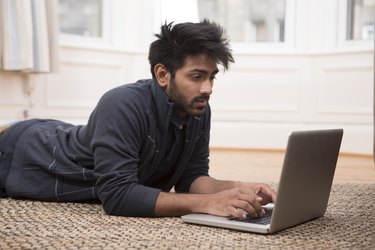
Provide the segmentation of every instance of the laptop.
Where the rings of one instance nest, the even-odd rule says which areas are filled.
[[[274,204],[269,204],[265,206],[266,216],[259,219],[251,218],[243,220],[231,217],[224,217],[205,214],[189,214],[181,217],[184,222],[188,223],[232,229],[263,234],[270,234],[320,217],[324,215],[326,211],[341,143],[343,134],[343,129],[331,129],[327,130],[299,131],[292,132],[289,136],[280,179],[277,192],[277,202]]]

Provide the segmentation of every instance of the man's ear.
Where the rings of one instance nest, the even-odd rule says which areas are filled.
[[[163,88],[167,87],[168,83],[169,85],[170,78],[170,74],[166,67],[164,65],[160,64],[156,64],[154,68],[154,73],[157,80],[160,86]]]

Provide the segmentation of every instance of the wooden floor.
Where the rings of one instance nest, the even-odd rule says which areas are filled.
[[[220,179],[246,181],[264,182],[269,183],[274,183],[279,181],[284,154],[284,152],[240,150],[224,149],[211,149],[210,164],[210,175],[215,178]],[[334,183],[375,183],[375,170],[374,161],[371,156],[358,156],[346,155],[344,154],[339,156],[334,179]]]

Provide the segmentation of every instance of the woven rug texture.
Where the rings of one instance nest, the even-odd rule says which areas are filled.
[[[375,184],[337,184],[333,186],[327,211],[324,217],[293,227],[271,235],[262,235],[231,230],[186,224],[182,222],[180,218],[137,218],[110,216],[105,214],[100,204],[84,203],[62,203],[33,201],[29,200],[0,199],[0,249],[375,249]]]

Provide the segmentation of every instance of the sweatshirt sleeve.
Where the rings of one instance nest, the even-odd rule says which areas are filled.
[[[131,89],[125,89],[120,87],[105,94],[99,102],[97,106],[91,115],[87,126],[89,135],[90,145],[93,151],[95,166],[94,173],[97,178],[96,186],[97,190],[97,194],[103,206],[105,212],[112,215],[153,217],[157,198],[161,190],[139,184],[138,174],[139,150],[146,126],[144,108],[142,104],[140,96],[130,94]]]

